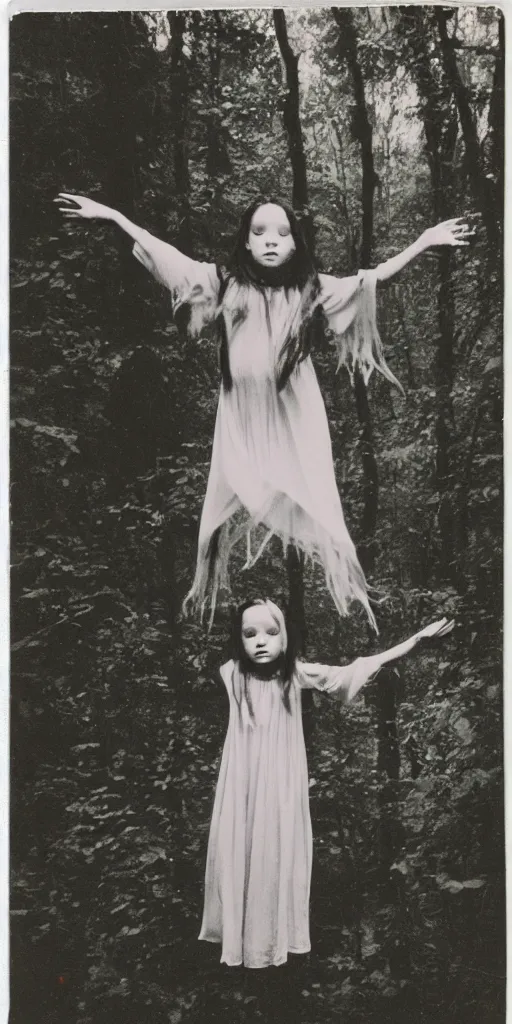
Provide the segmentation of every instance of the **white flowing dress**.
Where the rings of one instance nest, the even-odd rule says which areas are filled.
[[[301,689],[306,688],[324,689],[327,684],[346,702],[351,699],[351,690],[369,679],[380,668],[378,655],[359,659],[345,667],[298,663],[290,691],[290,713],[284,706],[279,681],[248,678],[254,718],[250,717],[237,664],[231,661],[222,667],[221,675],[229,696],[229,721],[219,773],[210,828],[205,878],[204,912],[199,939],[222,944],[221,962],[255,968],[284,964],[289,953],[305,953],[310,950],[309,905],[312,858],[312,842],[307,765],[301,714]]]
[[[221,386],[209,477],[200,525],[196,573],[187,601],[202,612],[209,601],[213,613],[219,588],[229,586],[228,563],[232,548],[258,526],[265,531],[265,539],[257,558],[272,535],[279,536],[285,548],[290,543],[323,566],[329,591],[340,614],[347,614],[349,602],[360,600],[373,624],[374,618],[368,602],[365,579],[345,523],[333,467],[331,443],[326,413],[311,357],[299,363],[281,392],[276,385],[278,360],[284,340],[301,313],[301,295],[297,289],[261,288],[229,283],[219,310],[218,303],[220,282],[216,265],[194,261],[172,246],[145,232],[134,246],[134,255],[171,293],[174,311],[185,304],[190,310],[189,331],[195,336],[218,315],[224,316],[233,386],[229,392]],[[358,365],[367,380],[374,367],[397,384],[385,362],[376,324],[376,271],[361,271],[358,275],[341,279],[320,273],[321,290],[316,302],[321,303],[342,364],[352,373]]]

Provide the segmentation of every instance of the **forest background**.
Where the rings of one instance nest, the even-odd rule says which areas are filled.
[[[504,123],[504,27],[500,11],[487,7],[414,7],[16,15],[11,24],[12,822],[12,1023],[237,1020],[352,1021],[488,1024],[504,1021],[504,900],[502,686],[502,228]],[[52,202],[58,190],[93,195],[201,260],[224,257],[242,208],[258,193],[279,193],[300,210],[322,270],[342,275],[387,259],[437,220],[478,214],[477,238],[471,248],[424,255],[379,294],[379,325],[391,367],[406,388],[404,399],[384,381],[338,376],[328,338],[314,355],[331,426],[335,467],[347,519],[371,583],[385,599],[378,610],[382,644],[391,644],[435,616],[456,617],[454,638],[437,651],[425,651],[376,685],[350,710],[320,700],[306,715],[315,842],[311,956],[277,972],[220,971],[217,948],[197,944],[207,832],[227,708],[210,679],[227,651],[229,614],[223,606],[211,634],[178,614],[191,579],[219,385],[215,339],[192,343],[171,316],[170,300],[133,259],[127,241],[102,224],[63,225]],[[318,571],[295,563],[285,563],[277,545],[254,571],[234,574],[236,597],[260,591],[291,602],[303,628],[307,658],[339,663],[376,648],[360,615],[339,621]]]

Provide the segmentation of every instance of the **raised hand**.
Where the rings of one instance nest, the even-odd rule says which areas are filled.
[[[428,625],[408,639],[397,645],[378,655],[377,658],[381,666],[389,662],[395,661],[412,651],[419,643],[443,637],[452,631],[455,621],[444,618]]]
[[[106,206],[86,197],[64,193],[59,193],[59,196],[53,202],[61,204],[58,209],[66,219],[93,219],[95,218],[108,219],[111,212],[109,207]]]
[[[427,229],[423,234],[422,238],[428,248],[435,246],[445,245],[458,247],[470,245],[470,239],[474,237],[476,231],[462,218],[455,218],[443,222],[433,227]]]

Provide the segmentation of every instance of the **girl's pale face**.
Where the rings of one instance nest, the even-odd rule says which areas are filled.
[[[288,260],[296,248],[287,214],[281,207],[275,204],[270,203],[260,206],[254,213],[251,222],[248,239],[246,246],[257,263],[263,266],[279,266]]]
[[[266,607],[258,605],[245,610],[242,617],[242,643],[246,655],[254,664],[267,664],[276,660],[282,652],[283,646],[283,639],[279,626]]]

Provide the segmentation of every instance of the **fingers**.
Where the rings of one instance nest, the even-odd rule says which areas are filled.
[[[53,202],[59,204],[58,210],[66,220],[78,219],[85,217],[85,206],[86,202],[85,198],[67,193],[59,193],[57,198],[54,199]]]
[[[466,222],[451,229],[451,234],[452,236],[450,244],[458,247],[471,245],[469,239],[471,239],[475,236],[475,232]]]
[[[63,196],[59,196],[53,200],[54,203],[58,203],[63,204],[63,209],[76,209],[79,205],[76,201],[69,198]]]
[[[430,627],[426,627],[435,630],[442,628],[447,622],[446,616],[441,619],[433,623],[432,623]]]
[[[59,193],[58,197],[53,200],[54,203],[65,204],[60,207],[62,212],[67,210],[78,211],[82,210],[85,202],[85,198],[64,193]]]
[[[436,628],[435,631],[436,635],[441,632],[444,632],[449,624],[448,623],[448,619],[444,618],[435,624]]]
[[[59,205],[58,210],[65,215],[72,215],[77,216],[81,211],[81,207],[77,205]],[[64,201],[60,199],[57,199],[52,202],[58,203],[62,203]]]
[[[440,223],[438,226],[443,227],[451,228],[464,226],[469,229],[469,221],[473,221],[480,218],[481,214],[477,213],[469,214],[455,218],[448,219]]]
[[[469,245],[469,239],[474,237],[476,233],[474,229],[468,222],[466,218],[461,217],[449,219],[443,222],[438,227],[445,230],[446,234],[445,244],[449,244],[455,246]]]
[[[61,206],[57,209],[65,216],[70,217],[76,217],[81,215],[81,210],[77,207],[71,207]],[[54,200],[55,203],[59,200]]]
[[[427,626],[422,630],[420,631],[419,636],[429,638],[438,635],[440,631],[443,631],[447,624],[447,620],[446,617],[442,619]]]
[[[468,226],[468,216],[460,216],[462,217],[452,218],[447,220],[443,222],[441,222],[441,226],[452,227],[463,224]]]
[[[467,224],[466,218],[462,217],[454,218],[442,222],[437,226],[446,228],[452,230],[463,224]]]
[[[455,624],[455,620],[447,620],[446,617],[438,622],[432,624],[426,628],[422,635],[431,638],[435,638],[446,635],[452,631]]]
[[[440,631],[440,635],[445,635],[452,631],[455,625],[455,620],[451,620],[445,624]]]

